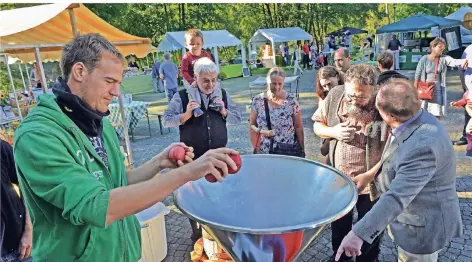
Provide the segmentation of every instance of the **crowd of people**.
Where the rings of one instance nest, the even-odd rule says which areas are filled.
[[[16,131],[14,150],[2,143],[2,214],[1,227],[2,261],[21,261],[32,256],[35,261],[131,261],[138,261],[141,255],[140,226],[134,215],[162,200],[183,184],[211,174],[220,182],[228,176],[228,168],[236,169],[236,164],[228,155],[239,153],[227,147],[228,137],[227,125],[241,123],[241,112],[229,93],[217,81],[217,67],[211,55],[202,49],[204,40],[200,30],[192,29],[184,34],[188,51],[181,60],[185,89],[178,91],[176,81],[179,71],[167,52],[164,62],[153,68],[154,87],[156,92],[165,91],[169,104],[164,116],[164,126],[179,128],[179,143],[172,144],[141,166],[130,171],[126,170],[115,131],[107,118],[109,102],[118,95],[123,71],[123,55],[106,39],[96,34],[78,35],[64,47],[61,62],[63,75],[54,86],[54,95],[41,95],[37,106],[32,110]],[[462,235],[462,221],[455,186],[455,154],[444,125],[437,119],[445,114],[446,66],[462,66],[468,88],[471,80],[467,59],[455,59],[442,55],[445,45],[444,40],[436,39],[431,44],[431,54],[421,59],[412,84],[407,77],[393,70],[395,58],[394,52],[386,52],[378,56],[378,68],[364,64],[351,65],[349,48],[340,48],[334,52],[334,66],[323,66],[317,73],[314,91],[319,98],[317,109],[313,116],[313,134],[321,138],[320,150],[325,162],[350,177],[356,184],[359,194],[356,205],[357,221],[354,225],[354,209],[331,224],[333,261],[378,261],[380,243],[386,232],[396,241],[399,261],[437,261],[439,252],[454,238]],[[295,96],[284,89],[285,71],[275,66],[267,74],[267,88],[252,99],[249,121],[249,138],[255,154],[275,154],[305,157],[305,137],[300,106]],[[422,100],[416,89],[421,82],[434,82],[433,100]],[[168,153],[174,146],[184,146],[186,159],[177,161],[169,159]],[[195,221],[190,220],[193,242],[202,237],[201,229]],[[304,63],[309,43],[305,43],[294,59]],[[468,95],[461,101],[454,102],[453,106],[465,106],[468,113],[472,111],[467,105]],[[470,124],[465,127],[465,137],[470,138]],[[21,195],[14,191],[12,184],[20,186]],[[163,175],[157,175],[164,169],[171,169]]]

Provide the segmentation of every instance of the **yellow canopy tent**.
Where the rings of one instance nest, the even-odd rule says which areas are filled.
[[[36,61],[38,65],[43,85],[43,91],[46,92],[47,85],[42,61],[49,60],[60,60],[63,46],[71,40],[76,35],[90,33],[98,33],[113,43],[120,51],[125,56],[133,54],[140,58],[144,57],[150,53],[154,49],[149,38],[144,38],[131,35],[120,30],[111,25],[96,15],[82,4],[59,3],[57,4],[48,4],[10,10],[0,11],[0,53],[4,53],[5,57],[21,59],[24,63]],[[122,121],[125,132],[127,135],[127,128],[124,119],[124,113],[122,112]],[[128,136],[124,137],[130,154],[129,140]],[[119,99],[121,110],[122,111],[121,99]]]
[[[0,50],[25,62],[36,60],[32,51],[34,48],[39,47],[43,59],[59,60],[61,55],[61,51],[64,44],[70,41],[75,34],[95,33],[99,33],[114,44],[118,48],[122,54],[126,56],[132,53],[141,58],[150,53],[152,48],[150,39],[134,36],[124,32],[114,27],[96,15],[82,4],[74,4],[61,3],[57,4],[49,4],[10,10],[0,11]]]

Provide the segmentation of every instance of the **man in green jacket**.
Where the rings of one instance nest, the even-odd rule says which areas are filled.
[[[212,150],[192,163],[193,149],[181,144],[173,144],[138,168],[127,172],[124,165],[124,157],[120,150],[119,142],[113,127],[107,119],[109,102],[118,95],[123,71],[123,56],[109,41],[96,34],[87,34],[76,37],[63,48],[61,63],[64,79],[59,79],[53,90],[55,95],[41,95],[37,106],[30,112],[16,131],[14,151],[20,183],[33,225],[33,256],[35,261],[138,261],[141,256],[140,224],[134,215],[162,200],[176,189],[189,181],[198,179],[212,173],[220,182],[228,173],[228,167],[236,169],[236,164],[227,156],[238,152],[225,148]],[[186,149],[186,159],[177,163],[167,158],[169,149],[177,145],[183,145]],[[165,174],[157,175],[163,168],[174,168]]]

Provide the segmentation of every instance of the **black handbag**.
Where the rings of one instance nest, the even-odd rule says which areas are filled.
[[[297,135],[295,132],[294,137],[295,143],[276,143],[274,147],[274,137],[270,138],[270,141],[269,154],[273,154],[284,155],[300,157],[304,158],[305,157],[305,153],[302,149],[301,145],[298,142]],[[269,130],[272,130],[269,111],[268,100],[267,98],[264,98],[264,103],[266,118],[267,126]]]

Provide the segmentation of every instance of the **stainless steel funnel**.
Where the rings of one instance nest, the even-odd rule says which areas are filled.
[[[354,183],[346,176],[333,168],[314,161],[289,156],[256,154],[242,156],[242,167],[238,174],[230,176],[221,183],[210,183],[203,179],[186,184],[174,192],[174,202],[183,213],[202,224],[204,228],[228,253],[236,261],[294,261],[320,233],[327,224],[340,218],[352,209],[357,199],[357,193]]]

